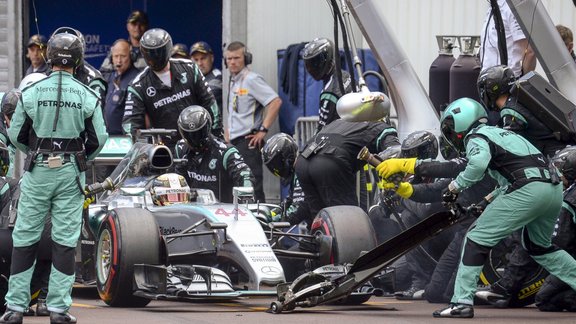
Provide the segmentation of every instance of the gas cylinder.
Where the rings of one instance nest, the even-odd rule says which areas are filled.
[[[439,48],[439,55],[432,63],[429,70],[429,96],[435,109],[440,114],[442,108],[446,106],[449,102],[450,83],[449,80],[451,67],[455,60],[453,53],[453,49],[456,43],[456,37],[452,36],[444,36],[440,35],[436,36]]]
[[[480,100],[476,84],[481,68],[481,64],[476,53],[479,46],[479,42],[480,36],[459,36],[459,39],[461,52],[457,59],[453,63],[450,69],[450,77],[449,81],[450,85],[449,98],[450,102],[463,97],[471,98],[478,101]]]

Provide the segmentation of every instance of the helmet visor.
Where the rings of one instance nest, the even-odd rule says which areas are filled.
[[[141,50],[146,62],[152,70],[157,71],[163,70],[166,66],[170,57],[171,49],[168,49],[168,46],[163,46],[156,48],[149,49],[141,46]]]
[[[332,63],[327,52],[324,51],[312,57],[304,59],[306,69],[311,76],[316,80],[322,80],[330,71],[331,65]]]
[[[197,151],[201,150],[207,146],[208,139],[209,133],[209,128],[205,126],[195,131],[186,131],[179,128],[181,136],[187,143],[193,151]]]
[[[449,143],[453,146],[460,152],[465,152],[464,141],[465,134],[456,132],[454,128],[454,122],[453,118],[449,117],[442,121],[441,129],[442,135],[448,143]]]

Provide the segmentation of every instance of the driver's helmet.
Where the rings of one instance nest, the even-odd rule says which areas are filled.
[[[481,124],[485,124],[488,120],[486,111],[480,103],[470,98],[461,98],[454,101],[446,108],[441,117],[440,124],[442,135],[449,142],[460,152],[465,152],[465,145],[464,140],[466,135],[474,128]]]
[[[432,159],[435,159],[438,154],[438,142],[434,134],[428,131],[417,131],[408,135],[402,143],[401,148],[401,152],[400,157],[405,158]]]
[[[490,110],[497,110],[495,103],[499,96],[509,93],[516,79],[514,73],[511,68],[505,65],[498,65],[488,68],[481,72],[477,80],[477,85],[479,96],[486,107]]]
[[[173,173],[169,173],[158,176],[155,180],[154,178],[150,191],[152,198],[154,204],[158,206],[165,206],[175,204],[187,203],[191,201],[191,190],[183,176]]]
[[[154,71],[160,71],[166,67],[171,56],[173,44],[172,39],[168,32],[159,28],[155,28],[149,30],[144,33],[140,41],[140,50],[148,66]]]
[[[177,122],[180,135],[186,142],[190,148],[194,153],[198,153],[208,148],[209,138],[211,131],[212,120],[208,111],[202,107],[197,105],[193,105],[184,109],[180,114]]]
[[[562,174],[566,180],[571,183],[576,180],[576,146],[569,146],[557,152],[552,159],[552,162],[558,169]]]
[[[334,51],[334,46],[331,40],[324,38],[316,38],[305,46],[303,50],[303,58],[306,69],[311,76],[316,80],[322,80],[331,75],[333,71],[335,62],[334,61],[335,54]]]
[[[279,133],[272,136],[266,143],[262,149],[262,159],[267,168],[276,176],[283,178],[288,178],[294,173],[294,163],[296,159],[298,150],[298,146],[295,140],[287,134],[283,133]]]

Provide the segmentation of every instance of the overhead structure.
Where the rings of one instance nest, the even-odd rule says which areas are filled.
[[[349,8],[365,38],[374,54],[379,65],[383,72],[389,87],[389,93],[398,116],[398,134],[401,140],[413,131],[420,130],[427,130],[439,136],[439,116],[420,81],[416,73],[392,32],[382,12],[375,4],[375,0],[345,0]]]

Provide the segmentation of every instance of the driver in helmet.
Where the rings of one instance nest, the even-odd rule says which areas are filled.
[[[81,231],[84,196],[86,161],[95,158],[108,138],[98,96],[88,87],[74,79],[73,72],[81,64],[83,57],[83,44],[75,34],[57,33],[48,40],[47,56],[53,71],[48,77],[30,85],[22,90],[22,96],[15,109],[8,132],[11,141],[19,150],[29,153],[21,183],[21,191],[18,207],[18,214],[12,235],[13,239],[12,264],[8,292],[6,296],[7,311],[0,318],[0,323],[22,323],[23,312],[27,311],[30,298],[30,285],[40,238],[46,222],[46,210],[52,212],[52,263],[47,300],[51,323],[76,323],[76,319],[68,313],[72,303],[71,292],[74,281],[75,251]]]
[[[451,103],[444,112],[440,121],[442,134],[461,154],[465,154],[468,160],[466,167],[447,187],[443,199],[446,203],[454,202],[460,192],[481,180],[487,173],[499,183],[498,187],[486,197],[487,205],[473,227],[467,233],[464,241],[462,255],[455,280],[454,291],[450,305],[433,313],[433,317],[470,318],[474,316],[473,301],[479,275],[491,248],[518,229],[522,230],[523,245],[532,258],[550,272],[576,289],[576,260],[563,250],[557,248],[551,244],[551,235],[562,204],[562,187],[556,179],[556,168],[550,168],[543,154],[525,138],[511,131],[487,125],[487,114],[481,104],[470,98],[461,98]],[[391,175],[400,172],[414,173],[414,168],[417,164],[416,160],[400,159],[396,161],[384,161],[377,168],[381,176],[386,179]]]
[[[319,117],[317,133],[325,126],[335,120],[340,118],[336,109],[336,105],[339,98],[344,94],[352,92],[351,81],[350,75],[346,71],[342,70],[342,76],[343,88],[340,87],[339,81],[335,73],[335,64],[336,50],[332,41],[326,38],[316,38],[305,46],[303,50],[303,58],[306,70],[315,80],[323,82],[323,89],[320,95]]]
[[[126,133],[135,134],[137,129],[156,128],[173,129],[177,122],[181,112],[187,107],[194,105],[198,105],[207,109],[212,121],[211,133],[219,138],[223,138],[222,121],[215,98],[207,84],[197,64],[190,60],[184,59],[170,59],[172,48],[172,39],[168,32],[162,29],[156,28],[145,32],[140,41],[140,49],[148,66],[132,82],[128,89],[123,122]],[[172,148],[180,138],[165,138],[165,144]]]
[[[167,206],[177,204],[187,203],[192,200],[190,187],[188,185],[184,177],[178,174],[172,173],[168,173],[159,176],[153,180],[153,184],[150,190],[153,202],[156,206]]]
[[[281,182],[285,185],[289,185],[289,191],[285,200],[282,204],[282,220],[289,222],[292,226],[305,221],[308,227],[311,226],[314,217],[307,205],[304,198],[304,193],[301,187],[294,170],[294,165],[298,152],[298,147],[296,142],[290,135],[283,133],[279,133],[270,137],[262,149],[262,154],[263,164],[276,176],[281,178]]]
[[[516,79],[511,68],[505,65],[498,65],[489,68],[481,72],[477,81],[477,85],[480,97],[485,107],[490,111],[494,111],[499,112],[500,116],[499,126],[507,130],[511,130],[525,138],[548,158],[553,156],[558,150],[562,149],[569,144],[576,144],[571,140],[567,142],[561,141],[556,138],[552,129],[548,127],[523,105],[516,96],[510,93],[510,91]]]
[[[225,143],[211,133],[212,121],[209,112],[201,106],[194,105],[186,108],[180,113],[177,122],[179,132],[182,138],[177,144],[175,150],[175,156],[180,159],[187,159],[187,163],[176,165],[176,172],[184,176],[191,188],[211,189],[219,201],[227,203],[233,203],[232,187],[253,187],[253,176],[251,171],[236,148],[230,144]]]

